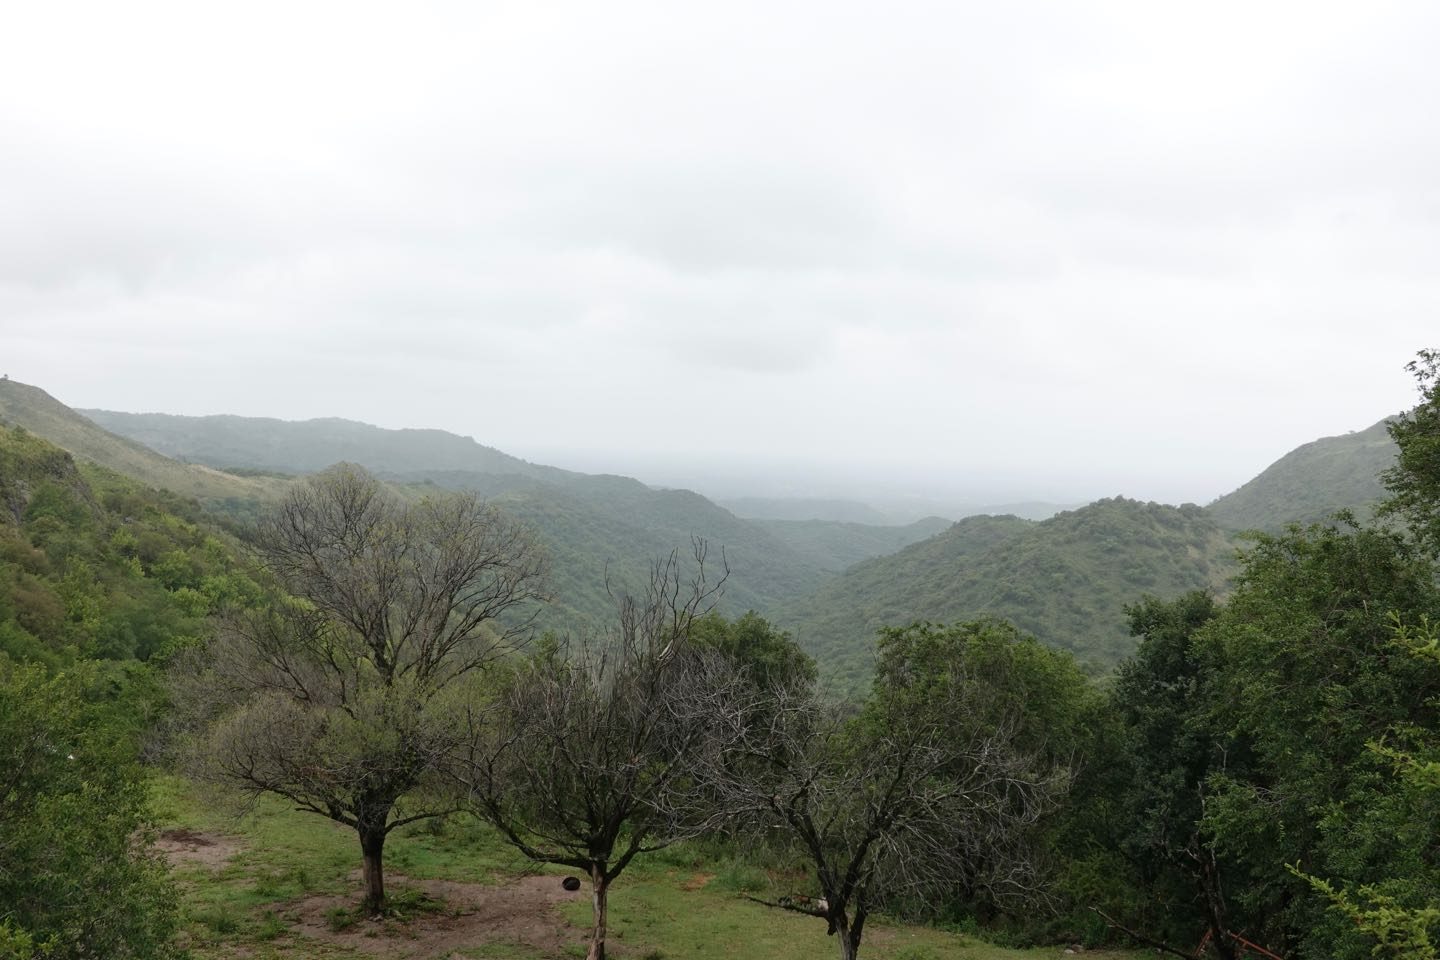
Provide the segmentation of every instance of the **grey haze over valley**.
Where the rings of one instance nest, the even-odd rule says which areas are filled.
[[[1433,339],[1440,297],[1439,66],[1432,55],[1440,14],[1431,4],[895,3],[248,5],[221,20],[194,4],[16,4],[0,42],[0,369],[78,408],[300,418],[341,416],[384,426],[442,428],[532,461],[695,489],[717,499],[792,496],[938,504],[1077,503],[1112,494],[1208,503],[1302,442],[1367,426],[1414,400],[1402,364]]]

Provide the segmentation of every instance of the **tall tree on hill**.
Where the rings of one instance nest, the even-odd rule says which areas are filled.
[[[197,752],[201,772],[252,795],[269,793],[356,830],[361,846],[367,912],[384,907],[383,847],[395,827],[447,811],[453,805],[429,790],[462,734],[464,709],[480,670],[522,634],[525,604],[540,599],[545,561],[526,529],[471,496],[451,495],[408,504],[396,500],[372,477],[356,467],[339,466],[297,487],[261,525],[254,541],[259,558],[289,596],[261,609],[232,610],[210,644],[181,659],[176,671],[178,698],[206,721]]]

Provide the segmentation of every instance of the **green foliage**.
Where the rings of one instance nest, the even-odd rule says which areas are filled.
[[[272,478],[243,478],[172,460],[135,441],[106,431],[90,420],[55,400],[41,389],[12,380],[0,381],[0,421],[24,428],[83,461],[101,465],[154,488],[168,490],[186,497],[195,497],[220,510],[239,516],[253,515],[257,503],[276,499],[286,483]],[[8,473],[0,459],[0,476]]]
[[[1437,955],[1436,943],[1430,932],[1440,923],[1440,907],[1432,906],[1417,908],[1404,906],[1376,885],[1363,885],[1353,891],[1339,890],[1323,879],[1308,876],[1291,866],[1291,872],[1305,880],[1330,903],[1330,908],[1377,941],[1371,953],[1379,957],[1393,957],[1397,960],[1435,960]]]
[[[717,650],[733,662],[748,670],[757,681],[767,686],[811,684],[817,676],[814,660],[796,645],[790,634],[780,630],[753,610],[731,622],[714,610],[694,620],[691,626],[691,641],[701,647]]]
[[[1440,939],[1440,907],[1434,906],[1434,886],[1415,876],[1403,876],[1380,883],[1361,884],[1353,889],[1338,889],[1325,879],[1308,875],[1292,866],[1289,871],[1307,882],[1330,903],[1330,909],[1347,920],[1362,933],[1375,940],[1372,954],[1406,960],[1435,960]],[[1404,732],[1419,741],[1423,756],[1391,747],[1384,743],[1372,741],[1367,745],[1374,753],[1390,762],[1409,789],[1408,815],[1413,820],[1437,822],[1434,800],[1440,799],[1440,735],[1432,726],[1427,733],[1411,728]],[[1397,622],[1395,645],[1433,668],[1440,664],[1440,631],[1426,618],[1416,627]],[[1426,906],[1427,892],[1432,897]]]
[[[816,658],[823,678],[852,696],[862,690],[872,666],[871,639],[881,627],[918,620],[951,621],[990,615],[1005,618],[1046,644],[1069,650],[1089,673],[1103,673],[1132,650],[1122,607],[1142,594],[1174,595],[1196,589],[1219,589],[1233,570],[1231,541],[1198,506],[1172,507],[1114,498],[1037,523],[1013,517],[969,517],[940,534],[894,554],[861,563],[806,598],[781,608],[772,619],[794,632],[801,645]]]
[[[1389,434],[1390,422],[1384,419],[1363,430],[1317,440],[1295,448],[1238,489],[1214,501],[1205,509],[1221,527],[1232,531],[1257,530],[1273,533],[1281,532],[1287,524],[1320,522],[1343,510],[1367,517],[1385,495],[1381,476],[1394,461],[1397,449]]]
[[[39,666],[0,666],[0,868],[0,956],[87,957],[169,957],[176,921],[175,900],[162,862],[150,851],[146,794],[135,756],[134,737],[110,707],[108,684],[96,670],[82,670],[51,677]]]
[[[0,428],[0,560],[0,653],[14,660],[43,662],[56,667],[83,658],[152,660],[206,633],[208,616],[226,603],[251,603],[262,591],[235,559],[235,541],[209,524],[196,503],[138,485],[99,467],[78,468],[69,455],[34,435],[14,429]]]
[[[1423,350],[1406,368],[1415,376],[1420,394],[1420,403],[1411,411],[1401,414],[1390,423],[1389,432],[1399,450],[1395,464],[1382,476],[1389,496],[1382,508],[1384,514],[1401,516],[1410,526],[1414,534],[1433,554],[1440,555],[1440,350]]]
[[[1342,957],[1365,956],[1371,944],[1282,864],[1298,863],[1350,890],[1366,889],[1399,907],[1416,908],[1440,894],[1433,856],[1440,806],[1411,790],[1396,790],[1375,747],[1390,737],[1412,739],[1436,725],[1429,702],[1440,688],[1433,673],[1395,648],[1393,617],[1416,623],[1440,611],[1434,568],[1402,536],[1342,521],[1258,538],[1245,556],[1234,593],[1222,608],[1200,594],[1170,602],[1148,601],[1130,611],[1143,645],[1114,684],[1116,705],[1128,733],[1133,786],[1126,795],[1126,842],[1148,910],[1130,911],[1137,921],[1179,938],[1200,929],[1234,930],[1275,947]]]
[[[1058,915],[1040,917],[1032,909],[1014,914],[979,889],[959,890],[930,914],[947,918],[984,917],[992,929],[1027,930],[1034,933],[1073,931],[1097,896],[1106,897],[1113,889],[1113,864],[1105,848],[1114,819],[1111,799],[1124,781],[1125,769],[1115,763],[1117,733],[1107,698],[1082,673],[1069,653],[1045,646],[1006,621],[984,618],[945,626],[923,623],[881,631],[875,686],[885,692],[887,723],[913,723],[930,714],[930,704],[957,673],[966,677],[980,712],[963,720],[1007,727],[1007,746],[1030,758],[1037,769],[1067,769],[1070,777],[1066,802],[1040,819],[1029,833],[1044,886],[1057,893]]]

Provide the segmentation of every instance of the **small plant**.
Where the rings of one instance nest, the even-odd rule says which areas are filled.
[[[194,916],[196,920],[217,935],[222,936],[231,935],[238,931],[240,924],[239,920],[233,912],[227,908],[219,906],[214,906]]]
[[[261,941],[272,941],[285,934],[288,928],[284,921],[272,911],[268,911],[256,928],[254,935],[255,939]]]
[[[337,933],[349,930],[357,924],[360,918],[358,912],[352,908],[346,907],[334,907],[325,913],[327,925],[330,930]]]

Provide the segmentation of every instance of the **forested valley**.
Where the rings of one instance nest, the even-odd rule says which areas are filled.
[[[1365,431],[1307,445],[1216,504],[1171,506],[1112,497],[1041,520],[985,515],[894,524],[743,518],[695,493],[533,464],[441,431],[385,431],[348,421],[257,421],[73,411],[34,386],[0,382],[0,958],[173,957],[775,957],[1004,958],[1098,951],[1278,958],[1436,958],[1440,917],[1440,354],[1423,350],[1413,364],[1419,404]]]

